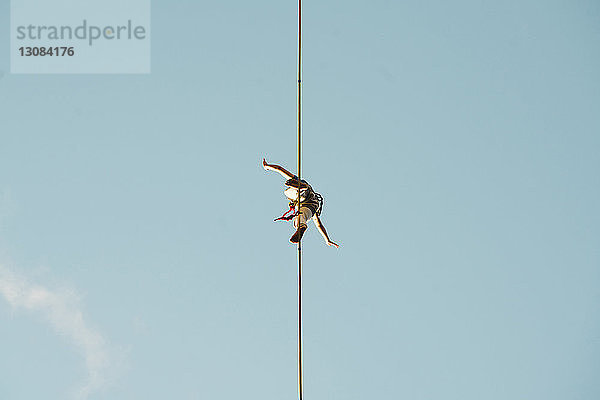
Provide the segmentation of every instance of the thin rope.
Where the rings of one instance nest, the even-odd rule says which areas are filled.
[[[297,201],[299,213],[301,208],[300,194],[301,170],[301,71],[302,67],[301,58],[301,0],[298,0],[298,67],[297,71],[298,75],[297,102],[297,166],[298,188],[298,194]],[[303,337],[302,330],[302,266],[301,237],[298,241],[298,328],[298,396],[299,400],[303,400],[303,364],[302,341]],[[300,228],[300,212],[297,220],[297,229]]]

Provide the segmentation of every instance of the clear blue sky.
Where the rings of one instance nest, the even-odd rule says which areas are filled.
[[[341,249],[327,248],[312,225],[304,239],[305,306],[304,323],[305,398],[310,400],[399,399],[422,400],[552,400],[600,398],[600,210],[600,4],[595,1],[377,1],[367,2],[322,0],[304,3],[304,175],[325,198],[324,224]],[[260,168],[261,157],[293,168],[295,164],[296,6],[295,1],[152,2],[152,74],[146,75],[9,75],[9,6],[6,0],[0,4],[0,284],[0,399],[64,399],[83,385],[92,384],[88,399],[292,399],[296,397],[296,252],[288,242],[291,226],[271,222],[287,208],[281,178]]]

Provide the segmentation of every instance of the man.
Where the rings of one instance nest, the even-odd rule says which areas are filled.
[[[262,163],[264,170],[277,172],[288,180],[284,184],[288,187],[284,192],[285,196],[290,200],[290,210],[281,217],[275,220],[288,220],[293,218],[293,223],[296,231],[290,239],[290,243],[298,243],[302,237],[307,228],[306,222],[311,218],[327,244],[339,248],[338,244],[330,240],[326,231],[319,217],[321,213],[323,204],[323,199],[321,195],[315,192],[309,184],[304,180],[298,181],[298,177],[294,175],[281,166],[273,164],[268,164],[264,158]],[[298,211],[298,190],[300,190],[300,199],[301,207]],[[286,217],[286,214],[296,209],[296,213]]]

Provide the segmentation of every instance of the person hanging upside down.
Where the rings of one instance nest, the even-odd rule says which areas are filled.
[[[274,164],[268,164],[264,158],[262,164],[264,169],[277,172],[288,180],[284,183],[287,187],[284,192],[285,196],[290,200],[289,204],[290,208],[283,216],[274,220],[288,220],[293,219],[294,228],[297,230],[290,239],[290,243],[298,243],[302,237],[307,228],[306,222],[311,218],[328,245],[338,248],[338,244],[330,240],[324,226],[321,222],[319,217],[323,207],[323,199],[321,195],[315,192],[309,184],[303,179],[298,182],[298,177],[294,175],[281,166]],[[300,191],[300,199],[301,207],[298,211],[298,188]],[[293,214],[287,215],[289,213]]]

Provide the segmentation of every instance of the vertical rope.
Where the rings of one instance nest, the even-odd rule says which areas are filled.
[[[298,198],[297,196],[298,212],[301,208],[300,198],[301,166],[301,69],[302,65],[301,60],[301,18],[302,14],[301,9],[301,0],[298,0],[298,67],[297,71],[298,75],[297,100],[297,165],[298,187]],[[303,339],[302,330],[302,263],[301,240],[299,240],[297,249],[298,251],[298,396],[299,400],[303,400],[303,382],[302,337]],[[297,230],[300,226],[300,216],[297,216]]]

